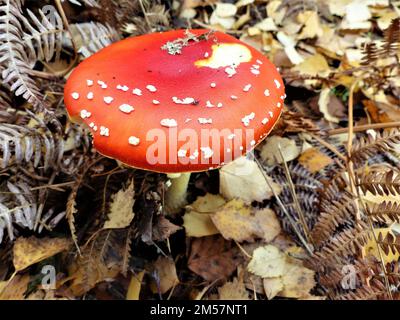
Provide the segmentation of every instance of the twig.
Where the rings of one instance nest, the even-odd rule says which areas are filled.
[[[253,158],[259,167],[262,174],[267,184],[277,201],[277,202],[281,209],[284,213],[292,226],[294,230],[294,231],[305,248],[310,255],[310,256],[314,255],[309,245],[302,235],[299,231],[297,227],[295,222],[286,209],[280,198],[276,192],[273,188],[268,178],[263,169],[261,164],[257,158]]]
[[[146,10],[143,3],[143,0],[139,0],[139,3],[145,19],[147,25],[150,33],[151,31],[152,33],[152,29],[151,24],[148,18]]]
[[[307,132],[311,137],[317,141],[322,145],[337,155],[341,160],[345,162],[346,161],[346,157],[336,149],[336,147],[322,139],[316,135],[310,132]]]
[[[313,243],[309,228],[308,228],[304,213],[299,203],[294,184],[292,179],[290,173],[289,169],[283,155],[280,144],[278,144],[278,149],[282,162],[283,165],[286,178],[289,184],[289,189],[290,191],[296,208],[303,228],[303,231],[308,241],[309,242]]]
[[[353,161],[351,160],[353,141],[353,135],[354,131],[353,120],[354,93],[354,92],[359,80],[356,80],[352,85],[349,92],[348,117],[348,135],[347,152],[348,162],[347,162],[349,178],[350,186],[352,193],[358,196],[359,202],[355,200],[356,210],[356,221],[361,220],[361,217],[359,205],[360,203],[363,208],[365,212],[366,210],[365,205],[361,196],[359,190],[356,186],[355,180],[354,165]],[[387,275],[386,269],[381,247],[379,246],[372,221],[369,215],[367,218],[370,230],[371,230],[373,237],[375,243],[379,253],[379,259],[383,269],[383,273],[385,284],[386,290],[389,296],[390,300],[394,300],[391,292],[390,285]]]
[[[400,121],[394,121],[396,122],[377,123],[364,125],[356,126],[353,127],[353,132],[361,132],[373,129],[395,128],[400,127]],[[348,132],[348,128],[339,128],[337,129],[332,129],[327,132],[327,134],[331,136],[334,135],[342,134]]]

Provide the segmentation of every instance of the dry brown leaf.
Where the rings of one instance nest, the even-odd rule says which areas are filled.
[[[37,238],[33,236],[29,238],[20,237],[15,241],[13,249],[13,263],[16,270],[19,271],[23,270],[28,267],[68,249],[72,243],[70,239],[62,238]]]
[[[199,275],[208,281],[214,281],[220,279],[224,279],[231,275],[236,269],[242,259],[238,247],[233,247],[231,242],[225,240],[220,236],[216,235],[214,236],[195,238],[192,242],[190,255],[188,261],[188,266],[190,270]]]
[[[167,239],[173,234],[175,233],[182,228],[170,222],[165,216],[161,215],[158,216],[153,218],[155,220],[153,225],[152,232],[152,240],[155,241],[163,241]]]
[[[215,213],[211,218],[217,228],[225,239],[229,240],[233,239],[239,242],[246,241],[253,241],[256,237],[268,242],[272,241],[281,231],[280,224],[274,212],[267,208],[260,210],[258,210],[244,204],[243,200],[232,200]]]
[[[152,282],[151,287],[153,293],[159,293],[164,294],[179,283],[179,280],[177,275],[175,263],[173,259],[168,257],[160,256],[154,264],[153,267],[157,278],[157,282]]]
[[[23,275],[16,275],[10,282],[6,281],[0,282],[0,300],[24,300],[25,298],[25,294],[28,288],[28,285],[30,281],[30,277],[28,273]]]
[[[243,282],[240,281],[236,278],[234,278],[232,282],[226,282],[222,287],[218,288],[219,300],[249,300],[249,295]]]
[[[74,296],[81,296],[93,288],[98,284],[108,279],[113,279],[123,271],[124,264],[127,230],[111,229],[109,230],[102,230],[96,234],[86,246],[82,248],[82,255],[73,261],[68,267],[68,272],[71,282],[69,288]]]
[[[104,225],[104,229],[115,229],[124,228],[130,225],[134,217],[133,206],[135,202],[135,198],[134,180],[132,179],[127,188],[119,190],[116,194],[113,195],[111,199],[109,212],[108,217],[108,221],[106,221]]]
[[[298,162],[309,171],[312,173],[314,173],[318,172],[329,165],[333,164],[334,161],[328,156],[322,152],[317,148],[310,148],[303,152],[298,159]]]

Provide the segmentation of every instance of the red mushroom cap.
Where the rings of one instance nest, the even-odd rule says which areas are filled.
[[[93,136],[95,148],[104,155],[118,160],[133,167],[164,173],[201,171],[219,167],[251,150],[268,135],[281,114],[285,97],[284,84],[275,66],[258,51],[233,37],[220,32],[210,33],[206,30],[178,30],[162,33],[156,33],[128,39],[113,44],[82,62],[70,76],[65,87],[65,102],[71,119],[82,121],[89,126]]]

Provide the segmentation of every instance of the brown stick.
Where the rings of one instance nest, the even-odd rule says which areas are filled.
[[[400,127],[400,121],[394,121],[396,122],[377,123],[364,125],[356,126],[353,127],[353,132],[359,132],[366,131],[370,129],[376,129],[393,128]],[[337,128],[339,129],[334,129],[330,130],[327,132],[329,136],[341,134],[348,132],[348,128]]]

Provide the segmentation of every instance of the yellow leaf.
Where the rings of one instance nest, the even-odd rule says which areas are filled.
[[[113,229],[124,228],[130,225],[134,217],[133,207],[135,199],[134,181],[133,178],[129,185],[126,189],[122,189],[112,196],[110,207],[110,211],[108,215],[108,221],[106,221],[104,225],[104,229]]]
[[[30,266],[55,255],[61,252],[66,250],[70,247],[71,243],[71,239],[61,238],[41,238],[41,239],[31,236],[33,237],[27,238],[19,237],[16,241],[14,245],[13,252],[13,260],[14,266],[17,271],[21,271]]]
[[[211,219],[211,214],[223,206],[227,202],[219,195],[206,194],[206,195],[202,197],[198,197],[195,202],[190,205],[186,207],[187,211],[183,217],[184,223],[183,225],[185,229],[187,236],[192,237],[200,237],[212,235],[219,233]]]
[[[243,282],[238,280],[236,277],[232,282],[226,282],[222,287],[218,288],[219,298],[219,300],[249,300],[249,295]]]
[[[323,31],[319,18],[318,13],[314,11],[301,11],[297,17],[298,22],[304,25],[303,29],[298,37],[298,39],[308,39],[317,37],[321,37],[323,35]]]
[[[132,275],[130,283],[128,289],[127,293],[126,300],[139,300],[140,292],[141,290],[142,280],[145,273],[145,271],[141,271],[140,273],[136,275]]]
[[[29,274],[24,274],[26,275],[16,275],[12,280],[8,282],[9,281],[0,282],[0,300],[21,300],[25,299],[25,294],[27,290],[29,282],[30,282],[30,278]]]
[[[314,288],[315,284],[314,276],[315,272],[311,270],[297,264],[293,264],[287,263],[285,267],[285,271],[282,277],[283,289],[279,296],[289,298],[298,298],[307,297],[311,289]]]
[[[233,239],[239,242],[244,241],[252,241],[256,237],[261,238],[267,242],[272,241],[281,231],[280,224],[276,217],[275,213],[271,210],[267,208],[266,209],[258,210],[244,204],[245,203],[241,200],[234,199],[229,202],[220,210],[215,213],[211,218],[217,228],[225,239],[229,240]]]
[[[286,256],[279,249],[272,245],[268,245],[263,247],[260,247],[254,250],[252,259],[248,265],[248,271],[261,277],[264,278],[278,277],[283,275],[285,271],[286,260]]]
[[[314,278],[315,272],[304,267],[301,260],[290,257],[273,245],[268,245],[254,250],[252,258],[248,266],[248,270],[262,278],[263,278],[264,289],[269,299],[271,299],[276,296],[291,298],[305,298],[310,296],[310,290],[316,285]],[[288,248],[288,252],[301,252],[302,250],[297,247]]]
[[[298,159],[298,162],[309,171],[312,173],[314,173],[318,172],[327,166],[333,163],[333,159],[332,159],[320,151],[316,148],[311,148],[304,151]]]
[[[154,265],[154,271],[156,272],[159,283],[152,282],[151,287],[153,293],[159,293],[164,294],[179,283],[179,281],[176,270],[175,262],[171,258],[163,256],[158,258]]]
[[[325,77],[330,74],[330,68],[328,63],[324,56],[320,54],[314,54],[316,55],[311,56],[306,59],[301,63],[294,67],[293,70],[298,72],[303,75],[317,76],[318,75],[322,77]]]
[[[268,299],[270,300],[272,299],[280,293],[283,289],[283,285],[282,278],[280,277],[276,277],[274,278],[267,278],[263,279],[263,282],[265,293]]]

